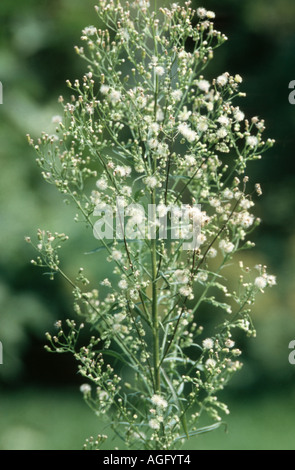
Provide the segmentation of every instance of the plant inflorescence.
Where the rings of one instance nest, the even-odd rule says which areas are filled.
[[[250,313],[256,294],[277,283],[275,277],[267,273],[265,266],[246,267],[239,258],[239,252],[254,246],[248,237],[259,223],[252,211],[256,197],[261,195],[260,184],[252,185],[246,173],[247,162],[260,159],[263,152],[273,145],[273,140],[263,140],[264,121],[256,117],[249,120],[235,102],[244,95],[239,89],[242,82],[241,76],[224,73],[209,81],[203,74],[218,48],[228,39],[213,27],[214,13],[203,8],[192,10],[190,3],[152,10],[148,1],[136,0],[130,4],[116,0],[101,0],[96,8],[99,26],[87,26],[82,33],[83,46],[76,48],[77,54],[87,62],[88,68],[82,80],[66,81],[72,95],[69,101],[59,98],[65,114],[52,118],[57,127],[54,135],[43,133],[36,143],[29,135],[29,142],[34,146],[43,177],[77,207],[77,220],[83,220],[100,242],[93,256],[104,251],[108,266],[109,277],[89,280],[82,267],[73,280],[62,269],[58,249],[68,236],[39,229],[35,246],[39,254],[33,263],[49,270],[53,279],[58,273],[73,287],[75,319],[56,323],[57,334],[47,334],[50,351],[72,353],[85,380],[80,389],[86,401],[97,415],[103,415],[127,447],[139,449],[178,449],[186,439],[219,426],[229,408],[216,397],[241,365],[235,334],[241,329],[249,336],[256,336]],[[92,328],[87,346],[78,345],[79,333],[85,324]],[[87,441],[86,448],[97,448],[107,440],[106,434]],[[236,283],[229,283],[226,273],[230,262],[235,263]],[[207,330],[202,324],[204,308],[216,323]],[[199,419],[206,412],[213,423],[200,428]],[[191,236],[194,244],[185,245]]]

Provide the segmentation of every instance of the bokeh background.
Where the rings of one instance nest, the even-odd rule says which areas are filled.
[[[85,243],[82,226],[73,222],[73,212],[63,204],[62,197],[41,178],[32,149],[27,143],[26,135],[39,136],[42,130],[53,131],[50,117],[61,112],[56,98],[67,91],[64,81],[81,77],[86,66],[75,54],[73,46],[79,43],[81,28],[97,22],[93,6],[97,3],[93,0],[0,0],[0,79],[3,84],[3,103],[0,108],[0,340],[3,345],[3,363],[0,367],[0,449],[81,449],[85,438],[102,430],[104,426],[85,405],[79,391],[81,380],[71,357],[53,355],[44,351],[45,332],[53,330],[53,324],[57,319],[72,317],[71,290],[58,277],[53,283],[29,262],[34,254],[24,240],[25,235],[34,236],[38,227],[71,234],[71,240],[63,253],[64,269],[74,273],[84,262]],[[295,366],[288,363],[289,342],[295,339],[295,224],[294,220],[295,198],[295,107],[288,103],[288,83],[295,78],[295,0],[203,0],[202,4],[193,0],[194,6],[203,6],[216,12],[216,26],[229,37],[229,41],[219,50],[206,75],[210,78],[225,71],[242,74],[244,80],[242,88],[248,96],[239,104],[248,116],[258,115],[266,120],[267,136],[276,139],[276,145],[259,161],[249,166],[248,173],[252,182],[261,182],[264,194],[256,206],[256,214],[264,220],[252,239],[256,242],[256,247],[247,258],[250,265],[259,261],[269,266],[269,272],[277,274],[278,286],[259,297],[254,310],[254,320],[257,330],[257,338],[244,340],[243,369],[235,377],[224,394],[232,412],[228,419],[228,433],[219,430],[194,440],[186,447],[200,449],[295,449]],[[103,265],[94,262],[91,268],[96,276],[103,275]]]

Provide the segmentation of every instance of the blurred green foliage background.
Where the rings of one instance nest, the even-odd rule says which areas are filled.
[[[26,134],[38,137],[43,130],[54,131],[50,117],[61,112],[56,98],[67,93],[65,80],[82,77],[86,65],[77,57],[72,46],[79,44],[80,30],[87,25],[96,23],[95,0],[13,0],[0,0],[0,79],[3,85],[3,103],[0,107],[0,319],[0,340],[3,345],[3,363],[0,367],[0,449],[81,449],[85,438],[100,431],[103,427],[84,404],[79,392],[80,379],[72,358],[48,354],[44,350],[45,334],[57,319],[72,317],[71,291],[58,277],[53,283],[29,262],[34,255],[24,240],[25,235],[34,235],[38,227],[70,234],[68,246],[63,252],[64,269],[75,274],[84,261],[84,252],[95,247],[91,236],[85,240],[83,227],[73,221],[74,210],[63,204],[62,196],[44,182],[35,163],[35,156],[27,143]],[[266,154],[262,161],[252,163],[248,170],[252,183],[261,182],[264,194],[256,206],[256,214],[264,221],[252,238],[257,247],[245,258],[249,266],[261,262],[269,267],[269,272],[277,274],[278,286],[259,298],[254,310],[254,321],[257,328],[257,339],[242,340],[244,366],[225,393],[233,415],[228,418],[228,435],[221,430],[188,443],[188,448],[215,449],[295,449],[294,428],[295,406],[295,366],[288,363],[289,342],[295,338],[295,224],[294,220],[295,198],[295,107],[288,103],[288,83],[295,78],[295,4],[293,0],[203,0],[202,4],[193,0],[194,6],[203,6],[216,12],[216,27],[228,36],[229,40],[216,54],[207,74],[210,78],[225,71],[242,74],[244,81],[241,89],[248,94],[239,104],[249,117],[258,115],[266,120],[267,137],[276,139],[276,146]],[[103,275],[103,265],[94,259],[90,268],[97,278]]]

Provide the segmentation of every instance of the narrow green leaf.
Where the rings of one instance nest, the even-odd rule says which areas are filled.
[[[174,442],[185,438],[186,436],[187,438],[191,437],[205,433],[207,433],[213,431],[217,429],[222,425],[224,425],[226,431],[226,423],[222,422],[218,422],[211,425],[200,428],[194,431],[189,432],[189,435],[182,435],[176,438]]]
[[[95,352],[101,353],[105,355],[108,355],[114,357],[124,364],[130,367],[134,368],[134,366],[127,361],[125,360],[123,355],[115,351],[111,350],[99,350]],[[135,369],[139,371],[137,368]]]
[[[186,416],[183,409],[181,402],[178,397],[172,384],[170,380],[167,375],[163,369],[161,369],[162,372],[170,390],[174,399],[174,400],[178,405],[182,413],[181,414],[181,418],[180,418],[183,429],[188,440],[189,437],[187,425]]]

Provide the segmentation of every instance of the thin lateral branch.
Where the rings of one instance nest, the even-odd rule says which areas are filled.
[[[209,251],[216,241],[220,236],[225,229],[227,225],[232,217],[237,207],[241,200],[242,196],[237,200],[237,201],[232,210],[229,216],[216,235],[207,248],[203,256],[199,262],[194,272],[192,269],[192,278],[204,262]],[[176,323],[172,336],[161,359],[160,365],[162,364],[168,353],[174,341],[178,328],[181,319],[185,311],[186,304],[188,299],[188,296],[186,296],[183,303],[181,312]],[[172,310],[172,311],[176,308],[177,304],[175,304]]]

